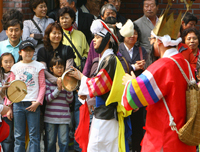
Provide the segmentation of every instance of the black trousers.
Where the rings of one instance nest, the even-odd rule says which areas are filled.
[[[143,127],[145,124],[145,119],[146,111],[144,106],[143,108],[141,108],[136,112],[132,112],[131,117],[132,133],[132,150],[133,152],[137,151],[135,152],[139,152],[141,151],[141,147],[140,144],[142,140],[144,135],[144,131]]]

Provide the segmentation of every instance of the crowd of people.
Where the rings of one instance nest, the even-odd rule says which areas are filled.
[[[56,152],[58,146],[60,152],[67,152],[71,150],[75,152],[141,152],[196,152],[196,146],[190,146],[180,141],[176,132],[172,131],[169,125],[169,116],[162,100],[166,100],[179,130],[185,123],[186,113],[185,94],[187,87],[187,83],[172,58],[178,62],[188,77],[189,71],[186,60],[190,63],[193,74],[200,87],[200,47],[200,33],[195,27],[198,21],[197,17],[188,11],[181,21],[179,17],[175,22],[172,15],[168,16],[167,8],[159,19],[158,14],[159,0],[143,0],[143,8],[144,16],[134,21],[127,19],[119,13],[122,0],[89,0],[78,9],[76,0],[59,0],[59,7],[49,12],[47,10],[47,0],[30,0],[29,5],[34,17],[28,20],[23,20],[23,13],[16,9],[7,10],[3,15],[2,22],[3,30],[0,34],[0,88],[0,152],[42,152],[41,144],[45,152]],[[27,94],[23,100],[18,103],[12,103],[6,93],[7,88],[11,85],[14,80],[21,80],[26,84]],[[80,81],[79,88],[73,91],[65,90],[61,78],[64,72],[70,70],[68,75]]]

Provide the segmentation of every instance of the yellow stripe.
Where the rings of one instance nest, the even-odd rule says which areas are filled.
[[[144,96],[143,95],[143,94],[136,80],[137,79],[133,79],[132,81],[132,85],[138,98],[143,106],[145,106],[149,105]]]

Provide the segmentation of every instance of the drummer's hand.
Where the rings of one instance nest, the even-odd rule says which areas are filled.
[[[33,101],[32,100],[32,105],[26,108],[26,110],[33,112],[35,112],[37,108],[40,104],[39,102]]]
[[[94,106],[92,105],[88,105],[88,109],[90,114],[92,114],[92,111],[94,111]]]
[[[57,87],[60,92],[62,89],[62,81],[60,76],[57,80]]]
[[[85,100],[87,99],[87,95],[78,95],[80,99]]]
[[[133,79],[136,78],[135,73],[134,75],[133,71],[131,71],[131,75],[127,74],[127,73],[124,75],[122,79],[123,83],[121,84],[125,85],[126,85],[126,84],[128,81]]]
[[[78,80],[82,80],[80,79],[84,76],[83,75],[79,70],[74,67],[70,67],[74,69],[74,71],[70,71],[69,74],[69,76],[73,77]]]
[[[5,94],[6,94],[6,90],[9,86],[9,84],[7,83],[3,85],[0,92],[1,97],[4,98]]]
[[[131,110],[134,112],[136,112],[140,109],[138,108],[136,109]]]
[[[7,117],[11,122],[13,118],[13,112],[11,107],[9,107],[9,109],[7,113]]]

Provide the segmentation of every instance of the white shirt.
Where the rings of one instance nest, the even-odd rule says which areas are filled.
[[[133,53],[133,48],[135,47],[132,47],[129,51],[129,49],[125,44],[124,42],[124,45],[130,56],[132,59]]]
[[[11,69],[15,76],[15,80],[20,80],[24,81],[27,87],[27,91],[28,93],[22,101],[36,101],[38,97],[39,89],[39,81],[38,77],[39,73],[42,69],[45,69],[45,66],[41,63],[37,61],[33,60],[33,61],[29,63],[25,63],[19,62],[13,65]]]
[[[177,49],[176,48],[172,48],[167,50],[164,52],[162,59],[164,57],[169,57],[175,55],[179,53]]]
[[[75,14],[76,16],[76,20],[75,21],[77,25],[78,28],[78,9]]]
[[[125,47],[131,58],[132,58],[133,54],[133,48],[135,47],[133,47],[129,50],[127,46],[124,44]],[[135,65],[133,64],[131,64],[132,67],[135,72]]]

